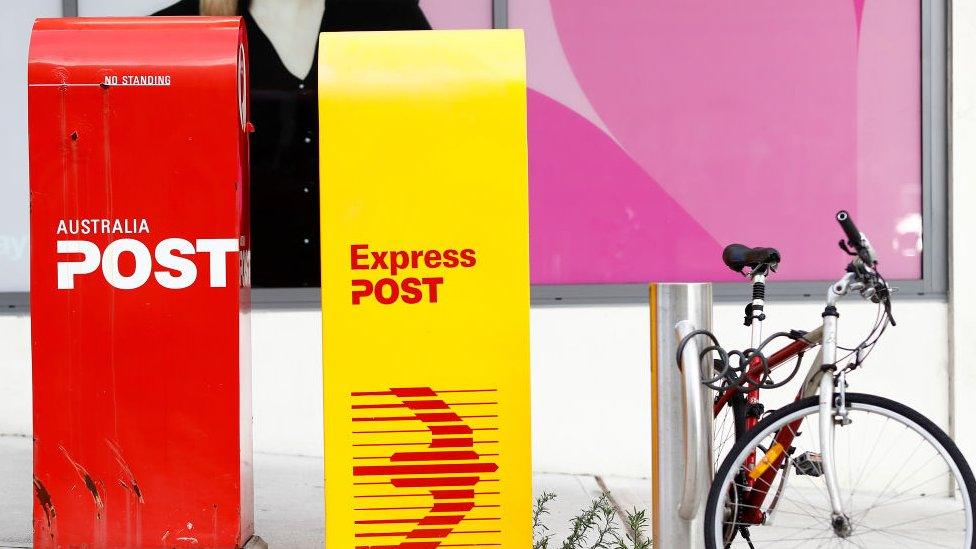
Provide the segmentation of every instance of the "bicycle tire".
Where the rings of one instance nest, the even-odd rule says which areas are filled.
[[[739,469],[747,449],[756,447],[770,431],[770,427],[782,423],[780,427],[810,414],[797,412],[810,410],[813,415],[819,412],[819,397],[815,396],[799,400],[772,412],[764,418],[740,440],[736,443],[723,462],[711,485],[704,515],[705,545],[708,549],[724,547],[723,532],[716,532],[721,523],[715,513],[722,512],[723,518],[726,487],[733,477],[729,475],[733,467]],[[925,432],[945,451],[940,453],[951,461],[950,470],[955,466],[958,489],[967,500],[963,502],[967,525],[963,548],[976,549],[976,536],[972,535],[976,524],[976,505],[972,504],[976,492],[976,482],[970,467],[956,445],[944,431],[923,415],[911,408],[895,401],[874,395],[859,393],[846,393],[849,406],[869,410],[873,408],[882,409],[907,421],[903,425],[913,424]],[[789,417],[793,419],[784,422]]]

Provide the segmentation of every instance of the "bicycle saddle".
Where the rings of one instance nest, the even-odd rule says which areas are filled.
[[[726,246],[723,252],[723,261],[731,270],[742,273],[747,266],[754,271],[763,266],[767,267],[774,270],[781,260],[780,254],[776,249],[767,247],[761,247],[751,248],[741,244],[731,244]]]

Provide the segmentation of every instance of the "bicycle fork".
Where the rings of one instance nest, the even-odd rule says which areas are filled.
[[[837,370],[836,360],[837,350],[837,326],[838,314],[834,305],[837,300],[848,292],[851,279],[850,274],[828,290],[828,303],[823,314],[822,360],[820,368],[819,393],[819,436],[824,475],[832,512],[831,523],[835,534],[844,539],[851,535],[852,525],[843,503],[836,469],[835,452],[835,429],[837,425],[836,417],[840,416],[847,423],[846,403],[842,397],[839,402],[835,402],[834,393],[834,374]],[[842,394],[846,388],[840,387]]]

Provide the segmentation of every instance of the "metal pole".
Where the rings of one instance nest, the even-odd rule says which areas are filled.
[[[492,0],[492,16],[493,28],[498,29],[504,29],[509,27],[508,0]]]
[[[685,371],[679,369],[676,358],[678,343],[682,337],[694,329],[711,329],[712,289],[710,284],[652,284],[650,288],[652,387],[652,521],[655,547],[699,549],[704,547],[703,513],[713,473],[711,437],[712,433],[712,418],[711,401],[705,387],[700,384],[700,365],[695,358],[705,340],[699,337],[684,352]],[[696,407],[686,413],[688,405]]]
[[[62,0],[62,15],[65,17],[74,17],[79,15],[78,0]]]

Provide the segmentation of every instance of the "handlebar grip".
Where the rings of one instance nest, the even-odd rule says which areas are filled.
[[[862,246],[862,238],[861,233],[855,225],[851,218],[850,214],[845,210],[841,210],[836,215],[836,219],[844,231],[850,245],[859,250]]]

